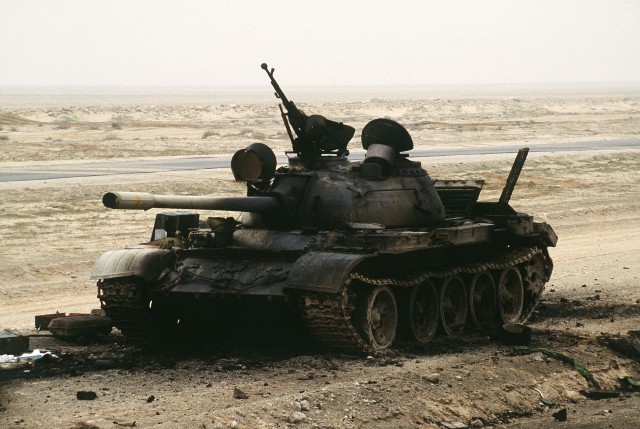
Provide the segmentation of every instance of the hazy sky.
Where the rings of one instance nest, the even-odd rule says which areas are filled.
[[[621,82],[640,81],[640,0],[572,1],[551,0],[391,1],[361,0],[288,1],[284,0],[169,1],[19,0],[0,0],[0,85],[155,86],[264,86],[266,76],[259,66],[264,61],[277,68],[276,76],[288,85],[416,85],[510,83]]]

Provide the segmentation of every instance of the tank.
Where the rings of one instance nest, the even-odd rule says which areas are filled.
[[[103,253],[95,263],[91,276],[97,280],[98,296],[106,313],[131,342],[153,342],[179,325],[221,326],[254,322],[264,325],[285,314],[322,346],[339,352],[378,354],[405,340],[425,346],[435,335],[459,336],[466,330],[492,331],[495,327],[524,323],[533,311],[554,268],[547,248],[555,246],[558,238],[550,226],[512,208],[509,202],[529,149],[519,150],[499,201],[478,201],[484,180],[446,180],[431,178],[420,162],[409,159],[413,139],[402,125],[389,119],[374,119],[361,130],[362,146],[367,153],[362,161],[350,161],[347,147],[356,129],[318,115],[307,115],[285,96],[267,65],[263,65],[280,101],[280,112],[292,144],[287,165],[278,167],[273,151],[263,143],[254,143],[232,155],[231,169],[236,180],[246,182],[246,196],[232,197],[155,195],[139,192],[109,192],[102,197],[105,206],[112,209],[172,209],[156,215],[149,242]],[[215,217],[215,209],[241,213],[238,217]]]

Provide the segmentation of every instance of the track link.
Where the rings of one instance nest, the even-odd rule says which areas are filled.
[[[115,325],[126,336],[127,340],[137,344],[151,344],[158,332],[158,326],[151,313],[149,306],[150,301],[146,296],[143,281],[132,277],[100,280],[97,284],[98,288],[98,297],[101,302],[101,307],[106,311],[108,316],[113,320]]]

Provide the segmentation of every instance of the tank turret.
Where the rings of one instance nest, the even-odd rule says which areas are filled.
[[[345,228],[352,224],[378,224],[386,228],[409,227],[420,228],[434,225],[444,221],[444,208],[432,180],[419,162],[411,161],[399,152],[413,147],[407,130],[395,121],[379,119],[371,122],[365,129],[379,127],[379,132],[370,131],[363,135],[363,146],[369,150],[363,162],[349,162],[347,153],[316,156],[310,164],[306,158],[292,157],[288,165],[275,172],[275,155],[266,145],[257,143],[237,152],[232,159],[232,171],[236,180],[247,182],[247,197],[185,196],[156,195],[140,192],[108,192],[103,197],[103,205],[113,209],[146,209],[155,208],[218,210],[247,212],[242,221],[245,227],[265,227],[279,229],[314,228]]]

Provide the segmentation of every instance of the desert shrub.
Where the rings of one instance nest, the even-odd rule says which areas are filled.
[[[97,127],[99,126],[93,125],[89,127],[89,130],[98,130],[101,128]]]
[[[111,124],[113,129],[118,130],[122,129],[122,127],[121,123],[117,122],[112,122],[112,124]]]
[[[204,132],[202,136],[202,139],[205,139],[211,136],[219,136],[219,133],[218,133],[214,131],[208,130]]]
[[[59,125],[55,127],[54,128],[54,129],[61,130],[69,129],[71,127],[68,125]]]
[[[119,140],[119,139],[116,135],[112,134],[109,134],[104,137],[104,140]]]
[[[0,135],[0,140],[5,141],[9,140],[9,137],[6,135]]]

